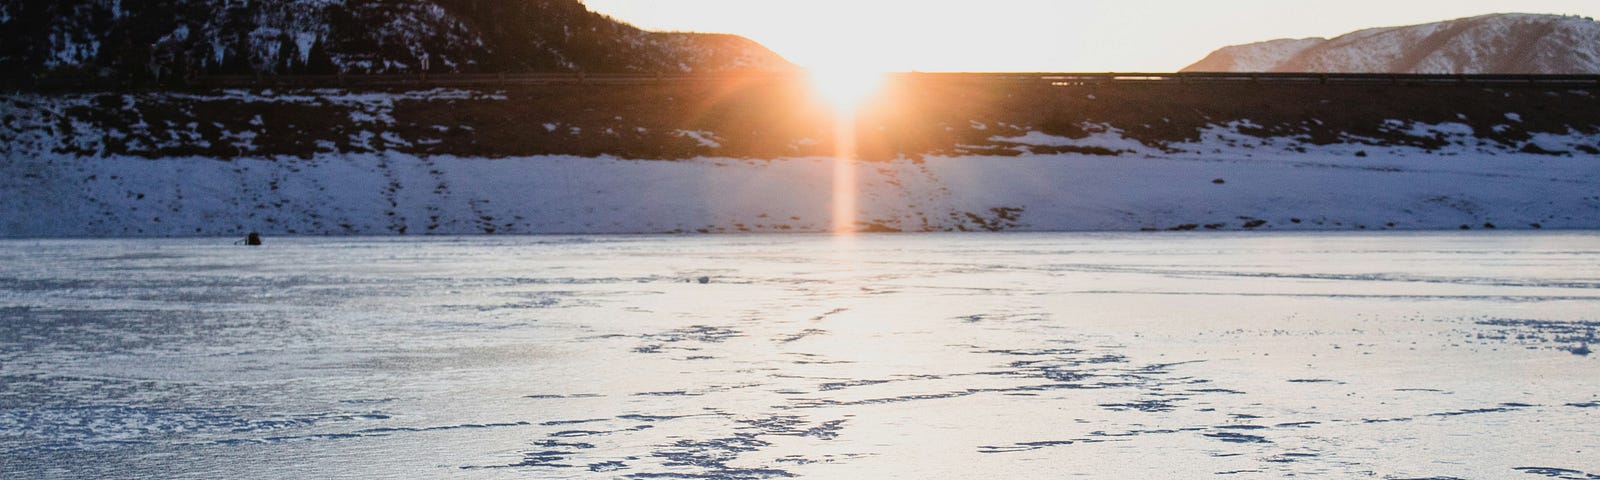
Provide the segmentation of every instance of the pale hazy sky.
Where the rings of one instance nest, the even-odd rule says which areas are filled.
[[[796,63],[808,67],[894,71],[1176,71],[1222,46],[1280,38],[1329,37],[1364,28],[1417,24],[1498,12],[1553,13],[1600,17],[1600,0],[919,0],[585,0],[591,9],[647,29],[734,33],[756,40]]]

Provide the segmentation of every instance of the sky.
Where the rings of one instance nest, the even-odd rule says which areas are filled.
[[[1282,38],[1331,37],[1365,28],[1418,24],[1499,12],[1550,13],[1600,17],[1600,0],[970,0],[585,0],[590,9],[646,29],[740,34],[763,44],[800,66],[829,70],[914,71],[999,71],[1168,72],[1179,70],[1223,46]]]

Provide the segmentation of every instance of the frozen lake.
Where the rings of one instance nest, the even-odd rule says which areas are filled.
[[[1063,478],[1284,478],[1600,478],[1600,357],[1587,350],[1600,347],[1600,233],[1470,233],[1354,234],[1042,234],[874,236],[512,237],[445,239],[269,239],[265,248],[235,247],[225,240],[0,241],[0,470],[5,478]]]

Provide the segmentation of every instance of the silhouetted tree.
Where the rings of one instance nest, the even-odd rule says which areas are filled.
[[[300,73],[300,53],[298,45],[288,33],[280,33],[278,40],[278,44],[277,53],[278,57],[273,73],[281,75],[289,75]]]
[[[339,73],[338,67],[335,64],[326,49],[324,40],[319,36],[311,45],[307,54],[304,69],[305,73],[317,75],[329,75]]]

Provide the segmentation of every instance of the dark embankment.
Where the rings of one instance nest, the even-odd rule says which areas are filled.
[[[471,88],[341,89],[219,89],[176,92],[18,94],[0,97],[4,115],[0,133],[13,153],[40,151],[80,155],[241,157],[246,156],[309,156],[327,153],[389,151],[412,154],[495,158],[540,155],[612,156],[636,159],[678,159],[702,156],[769,158],[834,155],[834,114],[816,100],[804,78],[787,76],[731,76],[609,84],[562,82],[540,85],[494,85]],[[1531,141],[1539,134],[1600,134],[1600,91],[1584,86],[1338,85],[1233,82],[1217,83],[1120,82],[1063,86],[1047,82],[908,76],[891,81],[860,113],[858,140],[861,157],[872,160],[937,155],[1055,153],[1118,154],[1118,149],[1086,146],[1019,146],[1001,139],[1037,132],[1074,140],[1109,129],[1153,149],[1200,141],[1210,129],[1225,128],[1247,136],[1282,139],[1310,146],[1338,144],[1418,147],[1431,150],[1450,146],[1451,139],[1402,126],[1456,124],[1470,128],[1470,136],[1496,151],[1582,155],[1600,153],[1600,145],[1582,144],[1556,152]]]

